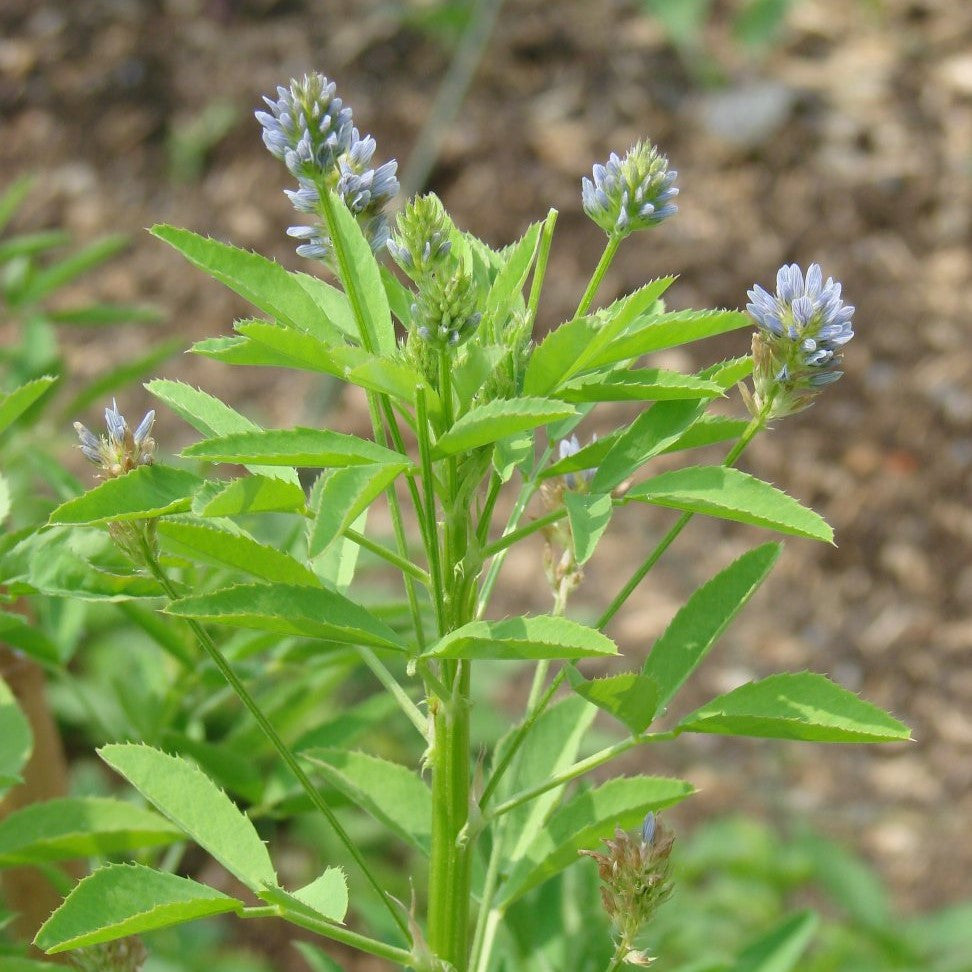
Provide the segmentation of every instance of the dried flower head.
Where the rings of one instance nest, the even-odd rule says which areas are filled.
[[[677,207],[673,201],[679,191],[674,183],[678,173],[669,169],[669,161],[649,141],[640,141],[621,159],[613,152],[606,164],[593,166],[592,179],[582,178],[582,200],[585,213],[610,236],[623,237],[637,230],[656,225],[677,212]]]
[[[854,336],[852,321],[855,308],[841,301],[841,284],[828,277],[825,283],[820,266],[813,263],[804,275],[799,266],[793,264],[780,268],[777,276],[777,290],[773,295],[757,284],[748,293],[750,300],[746,307],[758,327],[753,340],[754,376],[754,394],[751,406],[755,414],[766,408],[770,418],[791,414],[807,407],[821,388],[839,379],[843,373],[839,368],[843,348]]]
[[[99,438],[80,422],[75,422],[74,427],[79,437],[81,451],[89,461],[101,467],[108,479],[120,476],[140,466],[152,464],[156,445],[150,434],[155,420],[154,409],[148,412],[133,432],[117,408],[114,398],[111,405],[105,411],[105,417],[107,433]]]
[[[300,256],[327,261],[332,255],[331,241],[322,222],[321,191],[334,191],[350,209],[375,253],[383,250],[390,236],[385,208],[398,191],[397,162],[392,160],[374,168],[370,165],[376,149],[375,140],[369,135],[361,136],[353,124],[352,111],[335,96],[335,84],[322,75],[312,74],[299,81],[293,80],[288,88],[278,86],[276,100],[263,98],[270,110],[254,113],[263,128],[264,142],[271,153],[282,160],[298,181],[298,189],[286,191],[296,210],[317,217],[315,224],[289,226],[287,234],[301,241],[296,250]]]
[[[617,953],[629,964],[646,965],[652,959],[635,947],[636,939],[657,908],[671,894],[670,855],[675,836],[668,833],[654,814],[648,813],[638,833],[633,835],[619,828],[615,832],[614,839],[603,839],[607,851],[581,851],[582,855],[590,857],[596,861],[602,883],[602,903],[615,929]]]

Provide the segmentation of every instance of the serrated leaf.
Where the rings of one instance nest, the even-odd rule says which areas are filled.
[[[270,631],[299,637],[322,638],[332,641],[405,651],[408,647],[393,630],[362,607],[336,592],[325,589],[279,584],[266,585],[241,585],[198,596],[182,598],[171,603],[165,610],[170,614],[239,627]]]
[[[185,421],[202,434],[211,437],[224,436],[239,432],[260,431],[259,426],[214,396],[181,382],[159,379],[144,384],[147,390],[162,401]],[[247,469],[255,474],[281,479],[297,485],[299,481],[295,470],[251,465]]]
[[[525,374],[524,391],[530,395],[549,395],[575,376],[597,367],[598,358],[617,336],[623,333],[637,317],[653,305],[674,281],[675,277],[665,277],[654,281],[615,302],[594,316],[576,318],[561,325],[551,332],[533,352]]]
[[[216,890],[188,879],[135,864],[104,866],[81,881],[38,931],[34,944],[50,954],[139,934],[204,917],[232,911],[240,913],[243,903]]]
[[[365,327],[367,334],[361,336],[363,347],[376,353],[392,356],[397,349],[393,324],[388,301],[377,260],[361,228],[343,200],[335,193],[329,191],[324,209],[333,222],[332,244],[335,250],[341,283],[353,306],[356,297],[363,319],[360,323]]]
[[[571,542],[577,564],[583,565],[593,554],[600,539],[610,522],[613,511],[613,503],[610,494],[577,493],[567,489],[563,496],[571,531]]]
[[[199,516],[212,517],[227,517],[260,512],[301,512],[307,503],[304,491],[300,486],[278,479],[255,475],[235,479],[227,484],[209,480],[193,499],[192,512]]]
[[[369,441],[358,437],[329,430],[297,427],[293,429],[242,432],[203,440],[183,450],[182,455],[189,458],[220,462],[328,468],[379,463],[399,464],[408,457]]]
[[[507,400],[497,400],[475,407],[464,415],[446,432],[438,439],[433,452],[438,457],[460,454],[528,430],[573,416],[576,412],[573,406],[548,399],[527,397]]]
[[[531,461],[534,455],[534,441],[532,433],[526,432],[504,439],[498,440],[494,448],[492,460],[494,468],[503,483],[508,482],[516,468],[523,467],[526,475],[526,464]]]
[[[13,785],[21,781],[21,771],[30,756],[33,745],[33,738],[29,722],[19,707],[12,692],[5,681],[0,676],[0,798]]]
[[[703,414],[678,439],[663,450],[661,454],[673,453],[692,448],[698,448],[729,440],[738,439],[745,430],[748,424],[745,420],[734,419],[722,416]]]
[[[151,233],[176,249],[190,262],[224,284],[265,313],[290,326],[316,335],[329,342],[342,341],[341,332],[328,320],[297,278],[280,265],[253,252],[237,248],[183,229],[159,224],[151,228]]]
[[[769,932],[745,948],[731,968],[731,972],[792,972],[810,943],[820,920],[814,912],[806,910],[786,918]]]
[[[405,766],[363,753],[338,749],[309,749],[301,753],[302,757],[315,766],[318,774],[355,804],[407,842],[428,855],[431,843],[432,798],[430,789],[415,772]]]
[[[753,360],[751,354],[740,357],[724,360],[700,372],[697,377],[712,381],[724,389],[728,389],[749,377],[753,370]]]
[[[241,336],[225,336],[205,339],[194,343],[189,350],[193,353],[227,364],[261,367],[294,368],[293,359],[247,337]]]
[[[235,567],[250,575],[272,582],[318,586],[318,579],[312,571],[292,557],[274,547],[260,543],[243,532],[233,533],[204,524],[179,520],[168,520],[159,524],[159,534],[174,543],[178,551],[206,563]]]
[[[449,633],[425,652],[426,656],[456,659],[537,660],[544,659],[575,659],[585,657],[602,657],[617,654],[617,648],[613,641],[596,630],[562,617],[545,616],[511,618],[499,621],[476,621],[468,623]]]
[[[142,744],[109,744],[98,749],[99,757],[128,780],[148,801],[248,887],[255,891],[267,884],[276,884],[276,875],[267,850],[250,821],[216,785],[191,762]]]
[[[316,912],[331,921],[343,922],[348,909],[348,891],[346,879],[343,871],[336,867],[329,867],[316,879],[304,887],[293,892],[293,897],[310,907]]]
[[[568,679],[573,690],[580,696],[617,719],[629,728],[634,735],[639,735],[649,727],[659,707],[658,686],[653,678],[639,673],[626,673],[587,680],[575,669],[568,669]]]
[[[7,394],[0,394],[0,434],[4,431],[46,393],[56,383],[58,379],[52,376],[42,376],[20,386]]]
[[[344,532],[377,497],[387,489],[398,475],[408,467],[408,461],[395,465],[374,465],[349,467],[328,473],[320,488],[314,492],[314,518],[308,526],[308,557],[313,558],[324,552],[330,544]]]
[[[723,395],[723,388],[714,381],[670,371],[655,369],[635,369],[611,372],[605,375],[578,379],[558,391],[558,397],[568,402],[647,401],[711,398]]]
[[[343,377],[346,372],[368,356],[365,350],[342,343],[338,344],[326,343],[314,335],[259,320],[247,320],[236,323],[235,329],[246,338],[270,349],[290,362],[290,366],[332,375],[336,377]]]
[[[657,684],[659,709],[666,706],[770,572],[782,549],[779,543],[770,543],[749,551],[695,591],[654,644],[642,670],[644,675],[650,676]]]
[[[215,743],[190,738],[183,734],[167,729],[163,735],[163,744],[178,754],[190,757],[215,783],[250,803],[259,803],[262,799],[265,787],[263,775],[249,753],[244,755],[225,742]]]
[[[638,776],[629,778],[617,778],[590,790],[578,794],[554,814],[533,842],[527,854],[516,863],[499,893],[496,906],[506,908],[525,893],[558,873],[576,861],[579,850],[595,848],[601,839],[614,833],[615,828],[630,829],[640,825],[647,811],[657,811],[680,801],[693,792],[692,785],[681,780],[657,777]]]
[[[608,493],[637,471],[651,458],[659,454],[675,442],[698,419],[705,405],[697,400],[677,400],[657,403],[639,416],[615,441],[599,465],[590,484],[590,491],[600,493]]]
[[[887,713],[819,674],[803,672],[798,674],[784,673],[746,684],[711,701],[682,720],[676,728],[680,731],[828,742],[880,742],[910,740],[910,729]]]
[[[78,497],[62,504],[50,514],[50,524],[99,524],[114,520],[129,520],[151,518],[188,511],[191,505],[192,495],[203,482],[200,478],[186,470],[160,465],[142,466],[116,478],[109,479]]]
[[[595,356],[590,366],[598,367],[638,358],[643,355],[683,345],[740,328],[753,326],[752,319],[744,312],[725,310],[681,311],[655,315],[645,318],[637,325],[611,342],[609,346]]]
[[[738,470],[721,466],[698,466],[667,472],[636,485],[626,494],[626,498],[689,512],[703,514],[771,529],[788,534],[832,543],[833,531],[819,515],[774,486]]]
[[[85,797],[81,798],[59,798],[27,805],[13,812],[0,822],[0,867],[32,862],[53,861],[126,852],[145,847],[166,845],[183,839],[183,833],[157,814],[134,804],[108,798]]]

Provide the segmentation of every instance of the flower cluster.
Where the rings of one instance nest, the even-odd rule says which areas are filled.
[[[140,466],[152,464],[154,458],[155,442],[150,436],[155,420],[155,413],[152,409],[144,417],[136,429],[132,431],[113,400],[112,405],[105,410],[107,435],[96,436],[80,422],[75,422],[74,427],[79,437],[81,451],[89,461],[101,467],[108,478],[118,477]]]
[[[841,284],[828,277],[825,283],[820,265],[812,264],[804,275],[799,266],[792,264],[778,270],[776,294],[771,294],[757,284],[749,291],[747,309],[758,327],[753,339],[754,391],[750,407],[756,415],[766,411],[766,419],[788,415],[807,407],[821,388],[839,379],[843,373],[839,370],[843,347],[854,337],[852,321],[855,308],[841,301]]]
[[[410,200],[398,215],[395,236],[387,242],[387,248],[394,260],[413,281],[418,282],[427,275],[443,268],[450,256],[452,245],[449,236],[454,227],[441,202],[436,195],[430,193]]]
[[[648,813],[638,833],[634,835],[617,828],[614,839],[604,839],[606,852],[580,851],[596,861],[602,883],[602,903],[616,931],[618,953],[627,964],[648,965],[653,959],[635,947],[637,936],[659,906],[671,894],[670,857],[674,836],[667,833],[653,813]]]
[[[457,346],[473,334],[481,319],[481,313],[475,309],[477,302],[477,289],[471,274],[466,273],[460,266],[450,275],[432,274],[427,277],[411,307],[412,318],[416,334],[425,341],[443,347]]]
[[[278,86],[277,99],[263,98],[269,110],[254,113],[263,128],[263,140],[271,154],[283,161],[299,183],[298,189],[286,191],[297,211],[322,217],[320,192],[333,191],[342,199],[354,216],[375,252],[382,251],[388,240],[389,232],[385,206],[398,193],[397,163],[393,160],[375,168],[370,166],[377,145],[370,135],[362,137],[353,125],[352,112],[335,94],[336,85],[320,74],[311,74],[300,81],[292,80],[289,87]],[[326,227],[318,223],[310,225],[296,225],[288,228],[287,234],[301,241],[296,251],[302,256],[327,261],[331,255],[331,244]]]
[[[650,142],[640,141],[621,159],[613,152],[605,165],[597,164],[593,167],[593,179],[583,178],[582,183],[583,208],[587,215],[610,236],[622,238],[637,230],[655,225],[676,213],[678,208],[673,201],[679,191],[674,184],[678,172],[669,169],[669,161]]]

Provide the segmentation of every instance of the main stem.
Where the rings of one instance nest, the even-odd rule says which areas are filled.
[[[440,674],[449,693],[447,701],[431,696],[428,704],[433,717],[432,784],[432,839],[430,859],[428,942],[434,954],[460,972],[467,972],[469,948],[469,914],[471,881],[469,844],[462,835],[469,816],[470,782],[469,706],[471,662],[444,660]],[[447,461],[447,488],[444,506],[443,559],[444,606],[441,635],[472,619],[471,587],[463,572],[469,529],[466,510],[458,506],[458,460],[451,456]],[[449,353],[442,351],[438,385],[442,401],[444,426],[447,430],[454,421]]]

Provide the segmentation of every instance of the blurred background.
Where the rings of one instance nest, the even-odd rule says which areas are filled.
[[[15,229],[66,229],[81,243],[115,230],[132,236],[125,253],[66,289],[63,297],[152,303],[162,312],[151,338],[174,337],[180,346],[228,331],[245,306],[142,231],[156,221],[174,223],[273,255],[289,267],[306,269],[283,232],[291,219],[285,170],[263,148],[252,112],[277,84],[314,69],[329,75],[384,159],[396,157],[410,189],[434,189],[461,226],[500,246],[555,206],[560,212],[540,324],[547,328],[571,313],[604,241],[580,209],[580,180],[595,162],[648,136],[679,170],[680,213],[659,229],[630,238],[604,282],[603,303],[662,273],[680,274],[667,299],[670,307],[742,306],[754,281],[770,287],[782,262],[820,262],[858,309],[844,377],[809,411],[781,422],[748,450],[742,467],[781,486],[825,515],[837,532],[835,549],[791,540],[775,572],[700,672],[684,699],[687,706],[770,671],[812,669],[832,676],[914,727],[909,745],[826,747],[699,736],[638,755],[631,769],[686,775],[702,793],[669,815],[683,844],[732,813],[769,828],[757,850],[779,865],[785,837],[805,828],[854,848],[886,883],[892,908],[914,916],[972,897],[972,506],[972,5],[963,0],[278,0],[4,0],[0,13],[0,189],[26,173],[37,178]],[[687,594],[757,540],[738,526],[696,520],[616,620],[611,632],[626,653],[643,656]],[[263,422],[290,425],[320,414],[328,391],[266,369],[233,369],[177,353],[156,372],[198,384]],[[662,512],[628,509],[588,567],[573,610],[592,616],[649,550],[668,521]],[[112,328],[66,339],[69,370],[80,381],[142,354],[145,330]],[[547,608],[536,548],[510,559],[502,583],[509,612]],[[749,348],[740,331],[690,352],[678,350],[663,364],[691,368]],[[364,404],[351,395],[331,404],[329,423],[354,432],[368,426]],[[162,414],[156,430],[162,454],[175,452],[189,437],[185,425]],[[731,821],[710,837],[710,847],[749,846]],[[118,400],[132,416],[151,406],[137,381]],[[728,866],[695,846],[697,871]]]

